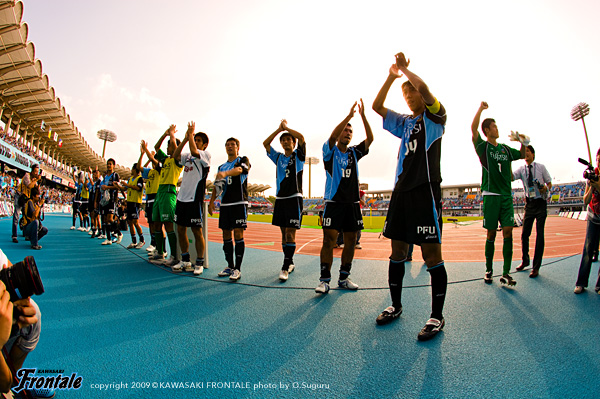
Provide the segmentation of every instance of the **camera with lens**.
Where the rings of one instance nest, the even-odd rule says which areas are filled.
[[[582,176],[586,179],[594,182],[598,182],[599,181],[599,177],[595,172],[594,168],[590,163],[585,160],[581,158],[578,158],[578,162],[588,167],[587,168],[584,172]]]
[[[40,295],[44,293],[44,289],[35,260],[34,260],[33,256],[27,256],[21,262],[15,263],[12,267],[6,268],[0,270],[0,279],[6,287],[6,289],[9,293],[11,302],[34,295]]]

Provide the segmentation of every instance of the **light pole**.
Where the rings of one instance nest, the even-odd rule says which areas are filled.
[[[97,132],[97,137],[104,141],[102,156],[103,159],[105,155],[106,141],[112,142],[116,141],[117,137],[117,135],[113,132],[109,130],[103,129]]]
[[[589,109],[589,105],[585,103],[581,102],[574,107],[571,111],[571,118],[575,121],[580,119],[582,120],[587,144],[590,163],[594,163],[593,162],[590,149],[588,136],[584,120],[584,117],[588,115],[590,110]]]
[[[309,198],[311,198],[311,165],[314,164],[318,164],[319,162],[319,158],[313,157],[306,157],[305,160],[305,164],[308,164],[309,166]]]

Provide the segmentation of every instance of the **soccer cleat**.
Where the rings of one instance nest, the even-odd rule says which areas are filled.
[[[116,242],[117,244],[121,243],[123,236],[123,234],[121,234],[117,236]]]
[[[585,288],[582,286],[576,286],[574,290],[575,295],[576,294],[581,294],[584,290],[585,292]]]
[[[320,281],[319,285],[316,287],[315,292],[317,293],[326,294],[329,292],[330,288],[330,287],[328,283],[324,281]]]
[[[172,271],[175,272],[180,272],[184,270],[184,268],[187,272],[188,265],[191,266],[191,264],[190,262],[180,261],[180,262],[172,266]]]
[[[175,257],[171,255],[168,259],[164,259],[162,262],[163,265],[167,267],[172,267],[178,263],[179,263],[179,260],[175,258]],[[166,252],[165,255],[166,257]]]
[[[488,284],[491,284],[493,280],[492,274],[494,273],[490,271],[491,272],[486,272],[484,276],[484,282]]]
[[[520,265],[516,267],[516,271],[521,271],[525,269],[528,265],[524,264],[526,263],[521,263]]]
[[[31,248],[35,250],[41,250],[42,248],[42,246],[40,245],[32,245]]]
[[[398,310],[393,306],[388,306],[376,319],[376,323],[379,325],[383,325],[389,323],[402,314],[403,310],[402,306],[400,306]]]
[[[102,234],[96,237],[99,239],[105,239],[108,237],[104,234]]]
[[[200,265],[196,265],[194,268],[194,272],[193,270],[194,275],[201,275],[203,273],[204,267]]]
[[[347,278],[346,279],[340,280],[338,280],[338,284],[339,288],[350,290],[356,290],[360,287]]]
[[[166,255],[166,253],[158,254],[159,253],[154,253],[153,255],[149,257],[149,261],[154,264],[159,265],[160,265],[164,264]]]
[[[88,234],[90,235],[94,235],[94,231],[90,229],[89,231],[88,229]]]
[[[289,276],[289,271],[287,270],[281,270],[279,274],[279,280],[282,281],[287,281]]]
[[[191,262],[184,262],[184,271],[187,272],[193,272],[195,269],[194,264],[193,266]]]
[[[143,246],[146,244],[144,243],[146,242],[142,241],[138,243],[137,243],[135,247],[135,248],[139,249],[144,247]]]
[[[83,227],[80,227],[76,229],[79,231],[85,231],[87,230]]]
[[[151,252],[155,250],[156,249],[153,245],[149,245],[146,249],[146,251]]]
[[[231,275],[233,271],[234,270],[228,267],[222,271],[217,274],[218,277],[226,277]]]
[[[112,245],[112,241],[110,239],[106,239],[103,243],[102,241],[102,245]]]
[[[361,244],[356,244],[355,247],[355,249],[362,249],[362,248]]]
[[[240,279],[241,277],[241,271],[237,269],[233,269],[233,270],[230,276],[229,277],[230,280],[236,281]]]
[[[75,226],[71,226],[70,230],[75,230],[76,229]]]
[[[339,245],[339,248],[342,249],[345,247],[345,243],[344,245],[343,243]]]
[[[504,274],[500,279],[500,283],[502,284],[506,284],[508,286],[514,286],[518,283],[508,274]]]
[[[295,265],[294,264],[290,264],[288,268],[288,273],[292,273],[295,269]]]
[[[12,242],[14,243],[18,243],[18,241],[17,237],[12,237]]]
[[[434,318],[430,318],[426,323],[423,329],[419,332],[418,337],[418,341],[425,341],[430,339],[434,337],[439,332],[444,328],[445,322],[443,318],[440,320]]]
[[[132,249],[135,248],[137,244],[133,243],[129,244],[126,248],[128,249]]]

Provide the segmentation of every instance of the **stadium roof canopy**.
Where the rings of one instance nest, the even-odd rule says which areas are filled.
[[[54,88],[50,86],[48,76],[42,72],[42,62],[35,58],[35,48],[33,43],[27,41],[29,26],[21,21],[23,13],[23,3],[12,0],[0,0],[0,99],[2,111],[2,119],[8,120],[12,115],[12,122],[19,127],[19,134],[26,134],[27,141],[31,141],[32,137],[38,148],[45,148],[45,153],[55,153],[63,158],[65,163],[82,167],[98,167],[104,171],[106,161],[92,150],[55,94]],[[129,168],[117,165],[115,169],[124,179],[131,175]],[[48,135],[50,128],[62,142],[62,147],[58,147],[58,142]],[[45,131],[41,131],[42,120],[45,124]]]

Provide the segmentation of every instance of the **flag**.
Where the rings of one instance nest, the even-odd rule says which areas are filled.
[[[58,143],[58,147],[62,147],[62,143],[63,143],[62,139],[59,139]]]
[[[54,133],[53,138],[54,141],[57,141],[58,139],[58,133]]]
[[[51,139],[52,135],[52,130],[50,127],[48,134],[48,138]]]

